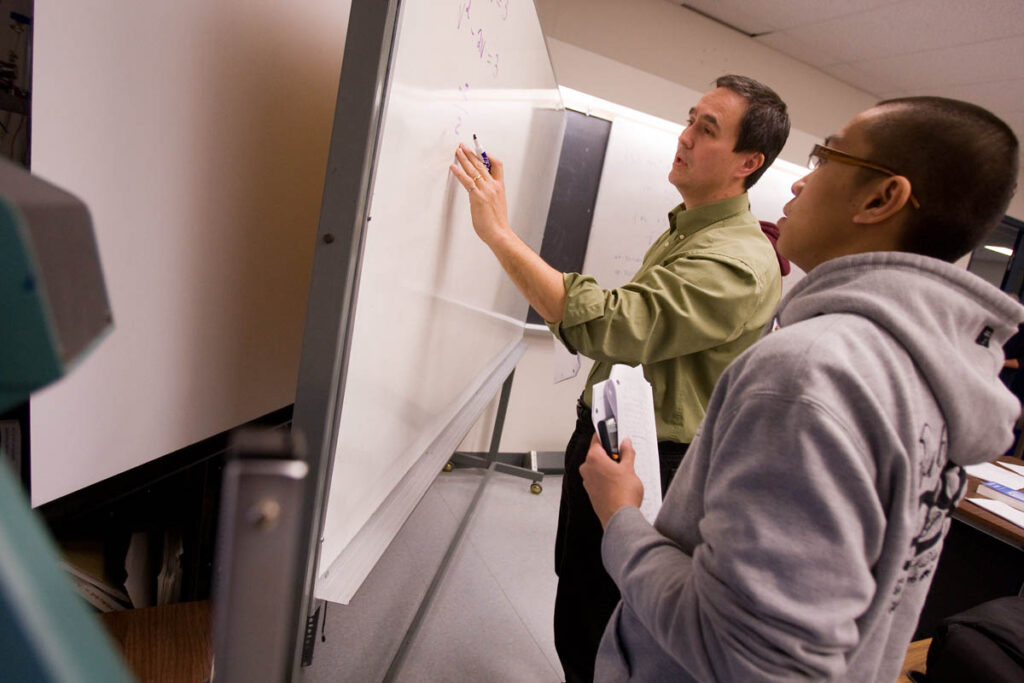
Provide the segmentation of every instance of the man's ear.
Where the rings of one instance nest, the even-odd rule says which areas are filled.
[[[737,178],[745,178],[758,170],[763,165],[765,158],[762,153],[757,152],[755,153],[748,153],[745,157],[742,164],[738,169],[736,175]]]
[[[908,179],[902,176],[891,176],[866,185],[866,190],[857,205],[857,209],[852,218],[853,223],[864,224],[873,224],[882,222],[891,218],[897,214],[910,203],[911,185]]]

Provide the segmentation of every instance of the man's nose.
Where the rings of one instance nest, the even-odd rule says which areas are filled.
[[[678,139],[680,144],[685,146],[689,148],[692,146],[692,134],[689,133],[691,126],[687,126],[682,129]]]
[[[802,190],[806,182],[806,177],[808,176],[804,176],[799,179],[792,184],[791,189],[794,196],[798,196]]]

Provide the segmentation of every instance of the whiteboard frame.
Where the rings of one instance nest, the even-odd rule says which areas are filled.
[[[302,512],[300,548],[306,549],[301,599],[303,613],[291,658],[293,678],[299,679],[307,642],[313,641],[308,628],[315,604],[314,589],[326,508],[327,491],[337,439],[341,402],[346,380],[368,214],[395,45],[401,0],[353,0],[351,5],[318,228],[298,378],[292,431],[303,445],[311,476],[307,477],[303,499],[309,502]],[[343,115],[345,125],[337,125]]]

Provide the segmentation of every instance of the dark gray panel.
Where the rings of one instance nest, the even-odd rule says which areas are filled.
[[[561,272],[581,272],[590,233],[594,207],[602,173],[604,158],[611,127],[610,121],[566,109],[566,126],[555,183],[540,254],[547,263]],[[539,314],[531,308],[526,322],[540,324],[544,322]]]

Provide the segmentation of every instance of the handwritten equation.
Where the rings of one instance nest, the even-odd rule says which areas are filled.
[[[500,74],[500,54],[490,44],[491,31],[481,24],[497,19],[503,22],[508,20],[512,0],[475,0],[478,9],[474,10],[474,0],[461,0],[458,4],[456,31],[469,38],[466,42],[467,47],[479,62],[485,65],[492,78],[497,78]],[[458,112],[454,126],[454,134],[459,137],[469,110],[460,105],[455,105]],[[462,101],[468,102],[471,87],[469,82],[458,83],[458,90]]]
[[[469,116],[469,110],[460,104],[455,106],[459,113],[456,119],[454,130],[456,136],[460,136],[464,116]],[[461,96],[462,101],[468,102],[469,98],[468,92],[470,88],[469,83],[463,83],[458,86],[458,90]]]
[[[484,62],[489,68],[493,77],[497,77],[500,72],[500,54],[495,50],[490,49],[488,42],[489,32],[480,26],[480,21],[474,21],[473,0],[462,0],[458,6],[458,18],[456,26],[457,31],[468,33],[472,45],[478,59]],[[509,12],[511,0],[487,0],[486,9],[499,11],[498,18],[502,21],[507,21]],[[481,0],[477,0],[477,4],[481,4]],[[492,17],[484,17],[485,20]]]

